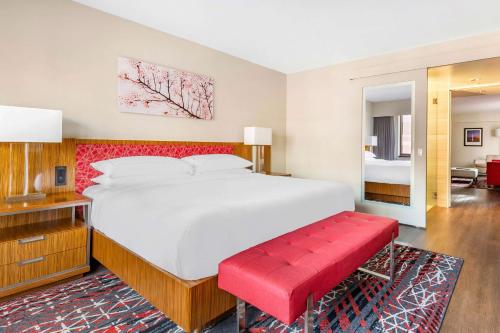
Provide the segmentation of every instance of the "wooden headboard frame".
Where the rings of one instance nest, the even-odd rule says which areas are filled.
[[[76,151],[77,144],[90,144],[143,145],[168,145],[200,146],[213,145],[217,146],[224,145],[229,145],[233,147],[233,154],[251,160],[252,158],[252,147],[243,145],[241,142],[211,142],[165,141],[121,140],[80,139],[67,138],[61,143],[51,143],[43,144],[41,167],[43,175],[42,191],[46,193],[55,193],[75,191]],[[42,222],[48,220],[67,218],[71,215],[71,208],[39,212],[34,213],[0,217],[0,229],[22,224]],[[0,201],[8,195],[10,163],[10,143],[0,143]],[[67,181],[66,185],[55,187],[55,166],[67,166]],[[271,147],[265,147],[265,171],[271,171]],[[15,170],[23,170],[23,159],[13,161]],[[22,144],[17,144],[12,147],[20,153],[21,153]],[[14,179],[14,183],[21,183],[20,179]],[[30,158],[37,155],[30,152]],[[30,162],[31,167],[36,159]]]
[[[119,140],[97,139],[79,139],[69,138],[64,139],[62,143],[47,144],[43,144],[42,159],[43,180],[42,189],[45,193],[55,193],[71,191],[75,191],[76,146],[79,144],[100,144],[123,145],[146,145],[185,146],[215,146],[228,145],[233,147],[233,154],[252,161],[252,147],[239,142],[205,142],[183,141],[160,141],[138,140]],[[9,143],[0,143],[0,197],[5,197],[8,193],[9,165]],[[67,166],[67,185],[55,187],[55,166]],[[271,171],[271,146],[266,146],[264,151],[265,155],[265,171]],[[13,162],[22,163],[22,160]]]
[[[162,142],[158,143],[146,142],[125,142],[76,142],[76,149],[75,192],[82,193],[86,188],[95,184],[92,179],[102,174],[90,166],[94,162],[115,158],[131,156],[164,156],[178,158],[201,154],[235,154],[235,151],[247,159],[247,154],[246,150],[241,150],[246,147],[231,143],[206,143],[202,144],[196,143],[176,142],[175,144]]]

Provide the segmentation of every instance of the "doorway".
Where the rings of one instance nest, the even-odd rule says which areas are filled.
[[[427,210],[437,207],[450,207],[472,201],[498,197],[482,191],[499,191],[500,182],[496,182],[496,160],[500,160],[500,58],[487,59],[432,68],[428,69],[428,109],[427,142],[428,153],[427,160]],[[500,164],[498,164],[498,175],[500,178]]]
[[[451,171],[451,207],[456,206],[470,201],[487,200],[494,197],[486,193],[500,190],[494,178],[495,167],[490,164],[496,160],[500,160],[500,85],[494,85],[482,88],[453,90],[451,94],[451,146],[450,153],[452,170]],[[500,177],[500,166],[498,170]]]

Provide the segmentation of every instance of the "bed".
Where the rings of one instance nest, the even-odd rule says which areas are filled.
[[[365,158],[365,199],[370,200],[381,201],[406,205],[410,205],[411,165],[411,160],[387,160],[371,158]]]
[[[219,262],[240,251],[342,211],[354,209],[350,188],[345,185],[330,182],[268,176],[250,173],[209,176],[190,176],[176,180],[165,180],[156,184],[106,187],[99,184],[88,188],[82,193],[94,199],[91,218],[93,228],[132,251],[142,256],[155,265],[184,280],[196,280],[216,275]]]
[[[345,210],[354,210],[354,196],[350,187],[340,183],[271,176],[252,173],[192,176],[150,184],[121,185],[111,186],[92,185],[88,183],[88,165],[90,161],[81,155],[92,156],[92,160],[110,158],[109,154],[80,153],[77,145],[77,188],[93,199],[91,218],[93,229],[92,256],[135,289],[186,331],[196,331],[235,306],[235,300],[231,295],[217,288],[217,266],[220,261],[247,248],[313,222]],[[105,151],[117,151],[108,147]]]

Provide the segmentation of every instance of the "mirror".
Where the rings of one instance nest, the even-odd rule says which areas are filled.
[[[364,122],[363,129],[363,194],[365,200],[407,206],[411,205],[412,166],[413,144],[414,94],[414,82],[405,82],[396,84],[363,88],[363,116]]]

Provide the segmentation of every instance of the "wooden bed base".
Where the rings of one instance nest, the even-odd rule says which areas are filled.
[[[380,201],[384,202],[400,204],[405,205],[410,205],[410,185],[394,184],[371,182],[365,182],[365,199],[367,200]]]
[[[235,307],[236,301],[234,297],[219,289],[216,276],[194,281],[183,280],[150,263],[146,260],[93,229],[92,257],[101,263],[149,301],[153,305],[187,332],[200,332],[202,327],[213,321]],[[80,139],[65,139],[62,145],[71,145],[72,163],[68,168],[71,176],[68,180],[74,180],[75,174],[75,153],[77,144],[102,144],[131,145],[138,144],[203,146],[208,145],[231,145],[233,149],[233,154],[252,161],[252,147],[239,142],[235,142],[147,141],[122,140]],[[267,145],[264,149],[265,162],[264,171],[271,171],[271,147]]]
[[[98,231],[93,229],[92,256],[145,298],[153,305],[187,332],[199,332],[203,326],[212,321],[234,307],[236,303],[235,297],[217,287],[217,276],[194,281],[183,280],[165,271],[118,244]]]

